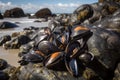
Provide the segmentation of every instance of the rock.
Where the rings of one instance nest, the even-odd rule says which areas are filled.
[[[84,76],[83,78],[81,74],[81,76],[76,78],[76,77],[71,76],[67,71],[55,71],[48,69],[44,67],[42,67],[44,66],[40,63],[33,64],[31,63],[25,66],[22,66],[20,70],[21,70],[20,73],[16,74],[18,75],[18,79],[21,80],[65,80],[63,79],[68,80],[85,80]]]
[[[51,13],[50,9],[46,8],[42,8],[44,9],[41,9],[35,13],[35,16],[38,18],[47,18],[51,16],[52,16],[52,11]]]
[[[94,10],[93,12],[93,7],[89,4],[84,4],[80,6],[73,12],[73,16],[71,17],[73,17],[72,22],[76,22],[77,20],[77,24],[78,23],[81,24],[79,23],[86,21],[84,20],[88,19],[93,16],[94,12],[93,14]]]
[[[0,46],[1,46],[6,42],[11,40],[11,36],[10,35],[6,35],[0,38]]]
[[[111,72],[112,75],[113,73],[113,72],[120,57],[120,51],[118,46],[120,46],[120,39],[116,34],[111,31],[106,30],[102,28],[94,28],[92,29],[91,29],[93,33],[93,35],[88,41],[88,45],[89,51],[93,53],[100,63],[107,69]],[[106,73],[106,71],[102,71],[105,73]],[[94,64],[93,66],[95,66]]]
[[[13,40],[8,41],[4,44],[3,45],[4,48],[7,49],[16,49],[21,47],[19,46],[26,44],[32,40],[27,36],[25,35],[19,35],[19,36],[12,39]]]
[[[120,8],[119,10],[115,12],[112,16],[104,17],[106,18],[100,19],[102,20],[98,22],[93,24],[95,26],[100,27],[106,29],[110,31],[112,31],[118,35],[119,37],[120,35]],[[106,23],[107,23],[107,24],[106,25]]]
[[[3,72],[4,71],[0,71],[0,80],[9,80],[9,75],[8,74]]]
[[[0,14],[0,19],[3,19],[3,17],[1,13]]]
[[[4,17],[9,17],[14,18],[25,17],[24,11],[20,8],[17,7],[9,10],[6,10],[4,14]]]
[[[120,2],[120,0],[99,0],[97,1],[101,3],[102,2],[108,1],[113,2]]]
[[[119,80],[120,78],[120,62],[119,62],[114,72],[114,76],[113,80]]]
[[[87,25],[92,24],[98,21],[98,22],[102,20],[101,19],[108,16],[109,15],[111,15],[120,8],[120,4],[119,4],[116,2],[111,2],[113,3],[109,2],[103,2],[105,3],[100,3],[88,4],[84,4],[80,6],[74,11],[72,15],[73,15],[71,19],[71,23],[72,22],[76,24],[82,24],[80,23],[89,24]]]
[[[19,26],[13,23],[9,22],[4,21],[6,22],[0,22],[0,29],[4,29],[11,28],[15,28]]]
[[[16,32],[12,33],[11,37],[16,37],[20,35],[20,32]]]
[[[43,22],[40,20],[36,20],[33,22]]]
[[[9,80],[9,79],[16,69],[15,67],[10,65],[11,64],[8,64],[6,60],[2,59],[0,59],[0,80]],[[15,79],[14,78],[14,80],[15,80]]]

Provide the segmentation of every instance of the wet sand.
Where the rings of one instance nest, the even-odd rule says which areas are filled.
[[[10,64],[17,67],[19,64],[17,63],[19,59],[18,55],[19,49],[12,49],[6,50],[2,47],[0,47],[0,58],[4,59]]]

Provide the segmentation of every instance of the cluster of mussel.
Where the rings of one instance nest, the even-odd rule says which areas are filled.
[[[21,58],[20,62],[19,60],[20,65],[27,65],[29,63],[42,63],[43,65],[44,66],[50,69],[57,70],[68,70],[69,73],[75,77],[79,76],[79,70],[80,66],[84,65],[88,65],[94,58],[94,55],[90,52],[89,52],[87,44],[88,39],[92,36],[93,32],[92,34],[91,30],[87,27],[79,25],[74,25],[76,26],[66,26],[68,27],[62,26],[52,28],[46,27],[45,27],[39,30],[40,34],[38,36],[37,34],[33,36],[33,40],[34,38],[35,40],[32,44],[34,43],[34,46],[27,46],[23,46],[24,49],[23,52],[19,53],[19,55]],[[30,48],[32,47],[32,49]]]

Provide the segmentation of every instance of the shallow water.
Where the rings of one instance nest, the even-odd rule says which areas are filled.
[[[30,26],[39,27],[44,27],[48,26],[48,22],[40,22],[42,23],[38,22],[34,22],[35,20],[39,20],[37,19],[29,19],[26,17],[22,18],[6,18],[2,20],[0,20],[0,22],[6,21],[14,23],[15,23],[20,27],[9,29],[0,29],[0,37],[2,37],[4,35],[9,34],[10,35],[14,32],[19,32],[23,30],[23,28],[30,27]],[[0,58],[7,60],[9,64],[16,66],[20,65],[17,63],[19,59],[18,56],[19,49],[17,49],[5,50],[1,45],[0,50]]]

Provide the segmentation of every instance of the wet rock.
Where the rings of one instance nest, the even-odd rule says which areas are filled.
[[[3,72],[4,71],[0,71],[0,80],[9,80],[9,75],[8,74]]]
[[[6,60],[2,59],[0,59],[0,80],[9,80],[9,79],[14,72],[16,68],[13,66],[12,66],[9,64],[8,63]]]
[[[33,22],[43,22],[40,20],[36,20]]]
[[[63,79],[68,80],[85,80],[85,78],[81,77],[77,77],[77,78],[70,75],[68,72],[64,71],[55,71],[48,69],[44,67],[43,66],[41,63],[35,64],[29,63],[31,64],[25,65],[27,66],[22,66],[20,70],[21,70],[19,74],[17,75],[19,75],[18,78],[20,80],[65,80]]]
[[[3,19],[3,16],[0,12],[0,19]]]
[[[9,10],[6,10],[4,14],[4,17],[9,17],[14,18],[25,17],[24,11],[20,8],[17,7]]]
[[[101,3],[102,2],[110,1],[108,2],[120,2],[120,0],[99,0],[97,1]]]
[[[110,31],[112,31],[118,35],[119,37],[120,35],[120,10],[118,10],[111,16],[107,16],[109,17],[104,18],[100,21],[96,23],[92,24],[98,27],[100,27],[106,29]],[[107,23],[107,24],[106,25],[106,23]]]
[[[13,39],[9,41],[4,44],[3,47],[6,49],[16,49],[21,47],[19,46],[26,44],[32,40],[27,36],[25,35],[19,35],[18,37],[12,38]]]
[[[119,62],[114,72],[114,76],[113,80],[119,80],[120,78],[120,62]]]
[[[11,40],[11,36],[10,35],[6,35],[0,38],[0,46],[1,46],[6,42]]]
[[[0,29],[4,29],[11,28],[15,28],[19,26],[15,24],[10,22],[0,22]]]
[[[117,63],[120,57],[120,51],[118,46],[120,46],[120,38],[114,33],[110,31],[106,30],[102,28],[94,28],[92,29],[93,35],[88,41],[88,43],[89,51],[93,53],[100,63],[99,65],[101,64],[107,69],[103,69],[103,73],[101,73],[99,74],[109,73],[111,76],[112,77],[114,73],[113,73]],[[92,65],[93,67],[96,65]],[[98,69],[94,70],[97,71],[97,70]],[[98,72],[100,72],[99,70]]]
[[[20,35],[20,32],[16,32],[12,33],[11,37],[16,37]]]
[[[44,9],[41,9],[35,13],[35,16],[38,18],[47,18],[51,16],[52,16],[52,11],[51,13],[50,9],[46,8],[42,8]]]
[[[97,22],[101,21],[102,18],[107,17],[107,16],[112,14],[120,8],[120,4],[119,4],[115,2],[110,3],[112,2],[105,2],[103,3],[98,3],[88,4],[84,4],[80,6],[74,11],[72,15],[72,19],[71,22],[73,22],[75,24],[79,24],[84,23],[89,25],[90,24],[94,24],[92,23],[99,21]]]

